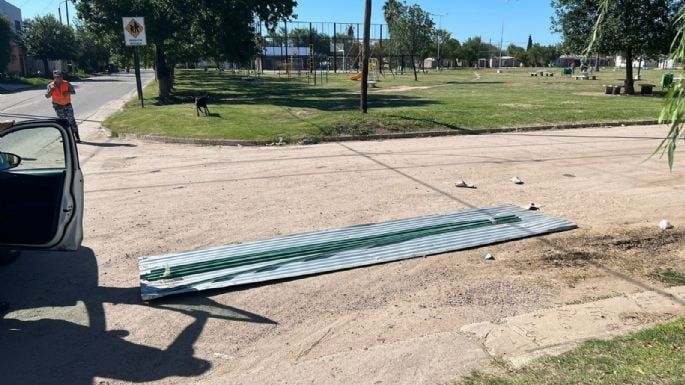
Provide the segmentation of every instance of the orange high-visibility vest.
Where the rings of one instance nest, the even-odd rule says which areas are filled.
[[[50,83],[50,87],[54,90],[52,94],[52,103],[60,105],[67,105],[71,103],[71,95],[69,91],[70,86],[68,82],[63,80],[61,83],[60,87],[56,87],[55,82]]]

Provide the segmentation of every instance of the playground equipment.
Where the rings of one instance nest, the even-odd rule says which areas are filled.
[[[379,71],[378,60],[374,58],[370,58],[368,67],[370,76],[369,81],[378,82],[379,80]],[[359,81],[362,77],[362,72],[359,72],[349,77],[349,79],[355,81]]]
[[[359,72],[351,76],[350,77],[349,79],[355,81],[357,81],[361,79],[363,74],[362,72]]]

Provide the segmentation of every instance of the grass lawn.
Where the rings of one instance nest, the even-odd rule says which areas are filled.
[[[566,385],[586,385],[595,384],[599,385],[650,384],[685,384],[685,318],[632,335],[608,341],[591,340],[585,343],[580,347],[558,357],[549,357],[536,361],[529,366],[519,370],[511,371],[504,375],[489,375],[476,372],[461,381],[460,385],[525,385],[545,384]]]
[[[218,71],[177,70],[175,97],[163,103],[156,99],[158,86],[154,83],[145,88],[146,108],[142,111],[137,100],[131,101],[122,112],[108,119],[105,125],[113,131],[178,137],[256,140],[274,140],[281,136],[288,141],[311,137],[433,130],[464,130],[591,122],[656,119],[663,102],[660,96],[618,96],[604,95],[603,84],[622,84],[623,70],[606,69],[598,73],[598,80],[578,80],[560,76],[561,69],[554,68],[555,77],[531,77],[528,69],[508,69],[499,75],[493,70],[475,70],[470,69],[436,72],[420,75],[417,83],[409,73],[399,76],[388,75],[381,77],[377,88],[370,88],[369,104],[370,112],[366,117],[359,113],[359,82],[349,80],[346,74],[330,74],[325,85],[308,86],[306,76],[264,75],[255,80],[245,80],[243,76]],[[210,117],[196,117],[193,98],[204,93],[209,93]],[[646,83],[658,84],[663,71],[649,70],[641,72]]]

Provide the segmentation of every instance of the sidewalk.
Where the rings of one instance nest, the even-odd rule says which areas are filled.
[[[32,87],[31,85],[23,84],[22,84],[0,83],[0,89],[5,91],[12,92],[33,88]]]

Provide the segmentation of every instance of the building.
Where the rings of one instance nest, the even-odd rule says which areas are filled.
[[[277,46],[275,47],[265,47],[262,53],[261,62],[261,67],[266,70],[285,70],[298,71],[309,70],[310,47],[284,46]]]
[[[12,42],[11,49],[11,57],[10,62],[4,72],[22,76],[27,73],[26,64],[26,54],[23,48]],[[17,7],[4,0],[0,0],[0,14],[8,19],[13,27],[15,34],[21,34],[23,30],[21,10]]]
[[[504,56],[500,57],[494,57],[490,59],[489,68],[500,68],[500,62],[502,68],[511,68],[520,66],[520,61],[514,57],[510,56]]]
[[[586,57],[582,55],[562,55],[555,61],[554,66],[567,68],[568,67],[580,67],[583,63]],[[588,63],[585,63],[594,68],[599,60],[599,67],[609,67],[614,65],[614,58],[610,56],[600,56],[592,55],[587,57]]]

